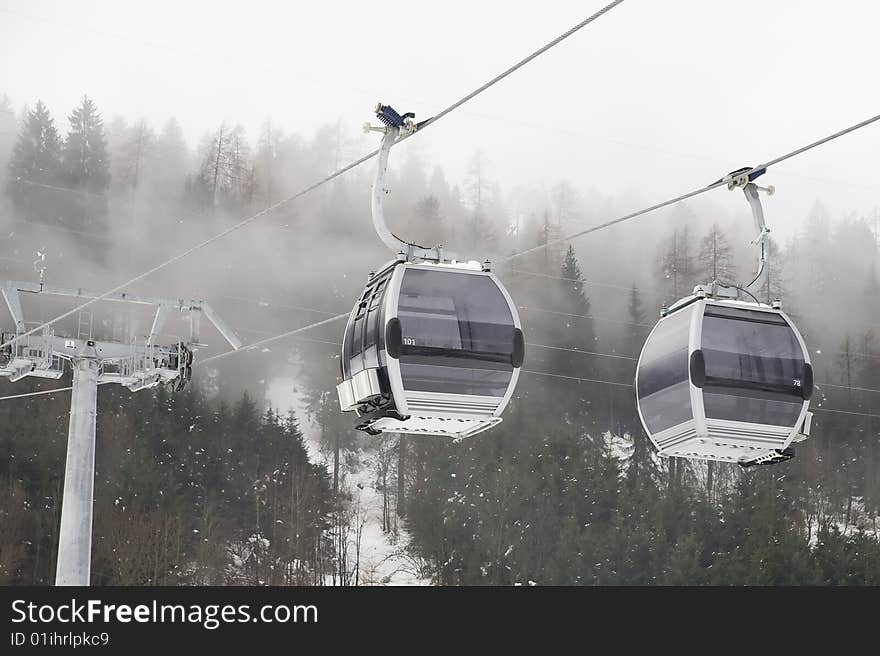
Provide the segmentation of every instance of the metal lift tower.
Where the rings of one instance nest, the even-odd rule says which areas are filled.
[[[56,336],[50,325],[39,334],[23,336],[26,330],[21,300],[26,296],[61,296],[85,301],[100,296],[80,289],[70,289],[41,283],[5,282],[0,288],[15,324],[14,331],[0,333],[0,344],[19,338],[0,350],[0,376],[15,382],[26,376],[60,379],[67,361],[73,370],[72,394],[55,585],[88,586],[90,580],[93,497],[96,437],[97,391],[98,384],[117,383],[135,391],[153,388],[161,383],[172,384],[178,391],[190,378],[194,351],[204,345],[199,342],[201,317],[210,321],[235,350],[241,346],[240,338],[202,301],[188,301],[141,297],[125,293],[110,295],[100,300],[152,306],[156,309],[149,335],[141,340],[133,339],[130,343],[92,340],[90,325],[87,334],[71,338]],[[189,318],[190,340],[163,344],[158,343],[164,324],[171,313],[179,313]]]

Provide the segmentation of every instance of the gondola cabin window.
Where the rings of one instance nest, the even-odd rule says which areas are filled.
[[[398,303],[398,314],[402,331],[401,371],[404,387],[413,390],[500,397],[504,395],[513,373],[512,356],[514,349],[514,320],[506,298],[491,277],[486,275],[408,268],[404,273]]]
[[[706,375],[704,391],[705,410],[708,418],[744,421],[755,423],[785,426],[796,422],[803,406],[803,380],[805,373],[805,359],[799,340],[785,318],[775,313],[708,305],[704,315],[701,347],[705,359]]]
[[[693,308],[684,308],[659,321],[647,341],[639,363],[637,382],[638,403],[647,429],[653,434],[692,419],[693,415],[690,393],[688,362],[689,334]]]
[[[350,327],[346,331],[343,342],[342,374],[345,379],[365,369],[380,367],[379,353],[384,346],[384,300],[388,279],[388,272],[375,278],[366,288],[361,296],[350,320]]]

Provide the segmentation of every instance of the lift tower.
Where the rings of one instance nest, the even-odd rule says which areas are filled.
[[[55,585],[88,586],[90,580],[93,497],[96,438],[97,388],[99,384],[116,383],[135,391],[153,388],[162,383],[172,384],[177,391],[191,378],[194,351],[200,347],[200,325],[202,316],[216,327],[233,349],[241,347],[241,340],[205,302],[142,297],[122,292],[100,298],[104,301],[152,306],[156,308],[149,336],[127,342],[93,340],[90,325],[84,335],[81,316],[77,337],[58,337],[50,325],[41,332],[28,336],[21,301],[26,296],[61,296],[85,301],[98,298],[98,294],[41,283],[13,282],[0,283],[0,289],[14,321],[14,331],[0,333],[0,344],[11,342],[0,350],[0,376],[15,382],[27,376],[55,379],[61,378],[67,361],[73,372],[72,394]],[[189,339],[160,344],[164,324],[173,312],[189,318]]]

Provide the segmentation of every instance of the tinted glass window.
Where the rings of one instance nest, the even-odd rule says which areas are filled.
[[[353,339],[352,320],[349,316],[349,321],[346,326],[343,342],[341,363],[342,375],[343,379],[347,379],[352,376],[350,363],[353,355]]]
[[[383,305],[385,280],[378,282],[371,294],[368,303],[365,321],[364,358],[364,368],[376,368],[380,366],[379,359],[379,337],[384,331],[384,310]]]
[[[761,389],[788,394],[800,398],[802,377],[804,373],[804,358],[800,344],[794,332],[781,315],[773,313],[707,306],[704,317],[702,331],[702,348],[706,365],[706,384],[710,386],[729,386]]]
[[[703,388],[704,405],[707,418],[782,426],[794,426],[798,419],[802,408],[802,399],[796,400],[787,395],[778,395],[766,392],[714,386]]]
[[[398,305],[398,310],[405,346],[431,347],[511,355],[513,348],[513,318],[506,298],[489,276],[409,268],[404,274]]]
[[[500,397],[504,395],[512,376],[512,367],[501,365],[491,368],[492,363],[479,363],[483,366],[474,366],[473,362],[465,361],[456,363],[449,359],[423,356],[401,356],[401,371],[405,389],[409,390]]]
[[[702,348],[706,364],[706,383],[704,387],[704,402],[707,418],[794,427],[802,409],[801,384],[804,371],[804,358],[800,344],[793,330],[780,314],[727,307],[707,306],[703,323]]]
[[[655,434],[692,419],[692,415],[689,382],[686,380],[660,390],[639,400],[639,405],[649,433]]]
[[[651,334],[640,358],[637,385],[638,403],[648,431],[653,434],[669,428],[692,418],[692,413],[689,389],[688,360],[688,345],[692,308],[684,308],[661,320]]]
[[[405,272],[398,301],[398,316],[400,320],[403,342],[400,361],[404,388],[413,390],[493,396],[503,396],[512,375],[511,355],[513,351],[514,324],[512,314],[504,295],[489,276],[409,268]]]
[[[353,316],[349,319],[343,341],[342,373],[344,378],[349,378],[365,368],[375,368],[379,366],[378,348],[383,344],[384,322],[384,311],[383,302],[388,278],[391,270],[372,280],[365,288],[356,305]]]
[[[398,309],[404,345],[455,349],[459,350],[463,349],[462,333],[468,334],[469,328],[466,324],[464,332],[460,324],[453,298],[411,294],[405,295],[401,294]]]
[[[350,364],[351,374],[353,375],[364,369],[363,357],[364,345],[364,338],[366,319],[366,313],[360,310],[353,323],[352,332],[353,357],[351,359]]]

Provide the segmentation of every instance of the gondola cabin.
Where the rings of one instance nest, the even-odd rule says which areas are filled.
[[[469,437],[499,423],[516,385],[524,355],[523,333],[515,305],[497,278],[478,263],[417,263],[395,260],[371,278],[350,315],[343,339],[341,365],[343,382],[336,386],[342,410],[357,412],[356,428],[372,434],[391,432]]]
[[[813,376],[808,353],[800,333],[781,309],[756,303],[693,296],[679,302],[658,322],[645,343],[638,362],[636,374],[637,405],[642,424],[661,455],[734,462],[745,466],[783,461],[793,456],[792,443],[804,439],[809,433],[811,417],[808,408],[813,386]]]

